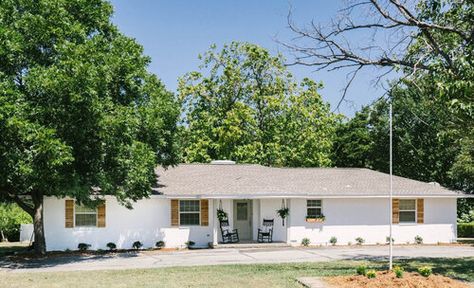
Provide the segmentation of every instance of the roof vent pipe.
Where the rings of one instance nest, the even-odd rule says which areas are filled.
[[[227,160],[214,160],[210,162],[210,164],[215,165],[233,165],[237,163],[235,161]]]

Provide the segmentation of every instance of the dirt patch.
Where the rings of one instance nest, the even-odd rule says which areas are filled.
[[[365,276],[358,275],[356,276],[343,276],[327,277],[323,280],[331,286],[329,287],[352,288],[357,288],[361,287],[370,288],[471,288],[472,286],[463,282],[439,275],[432,275],[428,277],[424,277],[416,273],[405,272],[402,278],[397,278],[393,272],[385,271],[381,272],[377,272],[377,277],[370,279]]]

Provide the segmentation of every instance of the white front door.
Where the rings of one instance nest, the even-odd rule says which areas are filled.
[[[242,240],[252,240],[252,204],[251,200],[234,200],[233,216],[234,220],[234,228],[238,230],[239,238]]]

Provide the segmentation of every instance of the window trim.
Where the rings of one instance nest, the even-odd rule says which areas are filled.
[[[201,211],[201,201],[197,199],[179,199],[178,202],[178,222],[180,227],[192,227],[201,226],[201,220],[202,222],[201,216],[202,218]],[[181,214],[196,214],[196,212],[199,216],[199,223],[197,224],[181,224]],[[198,203],[198,211],[181,211],[181,202],[183,201],[197,201]]]
[[[76,201],[74,201],[74,214],[73,212],[74,220],[74,227],[81,228],[97,228],[98,226],[98,217],[99,219],[98,213],[98,209],[96,206],[95,211],[96,212],[77,212],[76,206],[85,206],[83,205],[78,205]],[[95,225],[77,225],[76,219],[76,215],[78,214],[83,215],[90,215],[95,214],[96,218]]]
[[[399,225],[412,225],[417,224],[418,207],[417,206],[418,202],[417,199],[407,198],[409,199],[399,199],[398,219]],[[401,201],[411,200],[415,202],[415,207],[412,211],[412,209],[408,210],[402,210],[401,207]],[[414,221],[402,221],[401,218],[401,212],[414,212],[415,214]]]
[[[306,218],[315,218],[324,216],[323,209],[323,200],[321,199],[306,199]],[[317,208],[315,209],[319,208],[321,212],[320,211],[320,215],[318,215],[312,216],[308,215],[308,210],[309,208],[313,209]],[[318,206],[312,206],[308,205],[308,201],[310,201],[313,200],[320,201],[320,205]]]

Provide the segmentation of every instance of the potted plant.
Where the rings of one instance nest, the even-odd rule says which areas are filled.
[[[277,214],[282,218],[282,224],[284,227],[284,223],[285,217],[286,219],[289,215],[289,208],[287,207],[283,207],[277,210]]]
[[[325,216],[322,214],[314,216],[306,216],[306,222],[313,223],[323,223],[325,220]]]
[[[221,221],[226,220],[228,216],[227,217],[227,213],[221,208],[218,208],[217,211],[217,217],[219,221]]]

